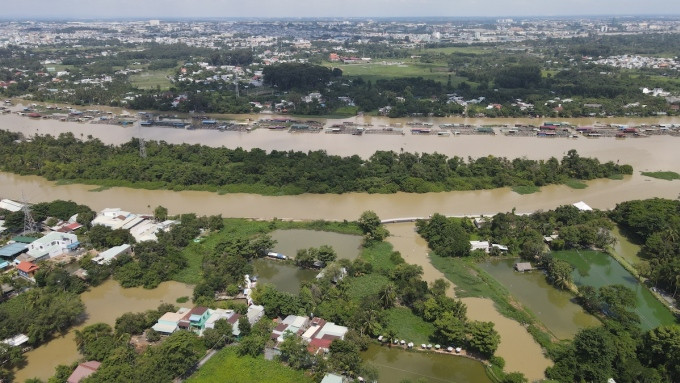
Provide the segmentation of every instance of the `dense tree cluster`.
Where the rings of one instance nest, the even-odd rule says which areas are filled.
[[[235,236],[217,244],[212,252],[204,256],[202,265],[203,279],[194,289],[194,299],[205,297],[213,299],[215,292],[225,292],[234,294],[239,290],[238,286],[243,282],[244,275],[253,273],[251,260],[265,256],[268,250],[272,248],[275,243],[269,235],[258,235],[246,238]]]
[[[622,202],[611,213],[612,219],[628,231],[635,235],[643,245],[639,255],[644,261],[636,266],[641,275],[650,279],[653,285],[664,290],[673,297],[677,296],[680,284],[680,201],[654,198],[646,200]]]
[[[265,67],[263,71],[264,79],[265,84],[275,87],[282,91],[287,91],[292,89],[303,90],[314,90],[324,86],[332,78],[333,74],[330,68],[322,66],[308,64],[290,63],[282,63],[284,64],[273,65]]]
[[[591,179],[632,173],[632,167],[609,162],[602,164],[596,159],[580,157],[575,150],[570,150],[561,162],[554,157],[548,160],[510,159],[491,156],[474,159],[450,158],[441,154],[415,154],[378,151],[366,161],[357,156],[343,157],[328,154],[323,151],[303,152],[289,152],[217,148],[197,145],[173,145],[162,142],[146,142],[148,158],[139,158],[137,138],[117,147],[105,145],[97,140],[80,141],[70,134],[62,134],[57,138],[50,136],[37,136],[31,142],[11,143],[19,137],[14,133],[0,132],[0,142],[10,142],[0,147],[0,170],[24,174],[35,174],[51,179],[65,179],[112,184],[133,184],[150,188],[195,189],[272,192],[288,194],[363,192],[375,193],[418,192],[485,189],[526,184],[540,186],[563,182],[570,178]]]
[[[418,232],[428,243],[431,249],[441,256],[450,257],[461,257],[468,256],[470,252],[469,233],[466,232],[459,220],[449,219],[440,214],[436,213],[431,216],[429,220],[417,220],[416,227]]]

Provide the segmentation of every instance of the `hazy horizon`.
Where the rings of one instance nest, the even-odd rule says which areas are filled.
[[[232,0],[197,0],[193,1],[165,0],[25,0],[4,5],[0,19],[38,20],[43,19],[98,19],[102,20],[119,19],[218,19],[241,18],[415,18],[423,17],[446,18],[576,17],[591,16],[680,16],[680,3],[670,3],[666,0],[651,0],[644,2],[628,0],[603,0],[595,2],[588,0],[573,0],[554,3],[543,0],[484,0],[345,0],[341,2],[332,2],[328,0],[312,0],[286,1],[264,0],[246,3]]]

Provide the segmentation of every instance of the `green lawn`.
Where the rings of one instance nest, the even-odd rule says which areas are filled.
[[[393,329],[395,332],[398,339],[406,340],[407,343],[412,342],[418,345],[425,343],[429,343],[435,329],[433,324],[425,321],[421,318],[412,313],[410,309],[402,307],[398,307],[387,310],[387,329]]]
[[[143,89],[154,89],[159,87],[163,90],[169,89],[172,83],[167,77],[168,75],[172,75],[172,70],[165,69],[161,70],[154,70],[150,71],[146,70],[140,73],[136,74],[130,76],[130,81],[132,85],[138,88]]]
[[[239,357],[232,346],[220,351],[185,382],[190,383],[208,383],[219,382],[242,383],[312,383],[313,381],[311,377],[305,375],[304,372],[291,369],[276,361],[268,361],[261,357],[255,358],[249,356]]]
[[[657,171],[655,172],[642,172],[640,173],[644,176],[672,181],[673,180],[680,179],[680,174],[670,171]]]

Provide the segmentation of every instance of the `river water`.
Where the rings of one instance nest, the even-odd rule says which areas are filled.
[[[81,298],[85,306],[87,318],[81,325],[71,329],[68,333],[26,353],[27,365],[16,372],[15,381],[22,382],[27,379],[36,377],[45,381],[54,374],[56,366],[60,364],[70,364],[81,357],[75,343],[75,331],[92,324],[102,322],[114,326],[116,318],[127,312],[141,312],[151,309],[155,309],[162,303],[169,303],[176,304],[176,299],[183,296],[191,296],[194,287],[176,282],[163,282],[155,289],[132,288],[126,289],[122,288],[116,281],[110,279],[82,294]]]
[[[194,212],[203,215],[221,214],[226,217],[234,217],[348,220],[357,219],[364,210],[374,210],[381,218],[424,217],[436,212],[451,215],[478,215],[509,211],[516,207],[518,213],[549,209],[583,200],[594,208],[608,209],[623,201],[656,197],[676,198],[680,189],[677,183],[640,176],[639,171],[671,170],[680,172],[680,157],[677,148],[679,138],[659,136],[641,139],[555,139],[498,136],[466,136],[368,135],[293,134],[260,129],[247,133],[131,127],[60,122],[53,120],[31,120],[14,115],[0,116],[0,125],[4,129],[22,132],[28,136],[35,134],[57,134],[69,131],[80,137],[91,135],[108,144],[120,144],[134,137],[178,143],[200,144],[214,146],[253,148],[269,150],[326,150],[329,154],[369,156],[377,150],[420,152],[439,152],[450,156],[477,157],[489,155],[538,159],[563,156],[569,149],[576,149],[583,156],[633,165],[636,172],[620,181],[606,180],[589,181],[586,189],[577,190],[561,185],[546,186],[535,194],[519,195],[506,188],[492,190],[418,194],[399,193],[386,195],[352,193],[340,195],[306,195],[276,197],[245,194],[220,195],[207,192],[152,190],[112,188],[98,192],[90,192],[96,187],[78,184],[58,186],[39,177],[0,173],[0,197],[21,200],[23,194],[29,202],[51,201],[57,199],[73,200],[99,210],[109,207],[119,207],[139,213],[150,213],[158,205],[166,206],[171,214]],[[531,380],[541,378],[550,361],[543,356],[539,347],[521,325],[500,315],[489,299],[465,298],[470,319],[493,321],[502,338],[498,353],[506,359],[508,371],[521,371]],[[444,276],[429,264],[426,244],[415,235],[412,224],[399,229],[397,224],[388,227],[393,233],[402,235],[391,239],[397,250],[401,251],[408,262],[422,265],[425,271],[424,279],[430,281]],[[69,352],[51,351],[40,358],[40,347],[29,355],[29,366],[18,373],[21,380],[26,378],[26,372],[43,377],[51,375],[54,366],[37,360],[51,360],[49,355],[55,355],[55,364],[71,362],[74,358],[58,359]],[[489,120],[423,119],[433,123],[460,123],[483,124],[527,123],[541,125],[539,120]],[[134,311],[128,303],[113,301],[106,305],[108,321],[127,311]],[[606,119],[607,123],[639,124],[644,123],[678,123],[673,119]],[[352,120],[377,125],[412,121],[383,119],[366,117]],[[596,120],[584,119],[569,122],[584,125],[594,124]],[[75,345],[59,338],[46,347],[58,342],[75,350]],[[156,307],[159,300],[152,301],[144,309]],[[188,290],[179,295],[191,295]]]
[[[506,362],[505,371],[517,371],[521,372],[531,381],[544,378],[544,370],[553,363],[545,357],[540,346],[525,329],[517,322],[501,315],[491,300],[482,298],[461,298],[467,306],[467,315],[470,320],[485,321],[492,321],[501,337],[501,341],[495,354],[504,358]],[[388,240],[393,246],[395,250],[400,252],[407,263],[416,264],[423,266],[423,279],[429,283],[439,278],[446,279],[444,275],[431,264],[427,255],[429,250],[426,243],[415,231],[414,223],[399,223],[386,225],[391,234]],[[448,292],[449,296],[454,296],[454,290],[452,285]]]

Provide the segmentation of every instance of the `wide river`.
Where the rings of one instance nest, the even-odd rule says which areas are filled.
[[[491,155],[515,158],[547,159],[552,156],[560,158],[570,149],[577,149],[580,155],[632,165],[636,173],[620,181],[600,180],[588,182],[588,188],[577,190],[561,185],[549,186],[534,194],[519,195],[506,188],[492,190],[418,194],[397,193],[385,195],[381,194],[305,195],[276,197],[247,194],[220,195],[207,192],[152,190],[113,188],[98,192],[90,192],[96,187],[78,184],[58,186],[39,177],[0,173],[0,198],[22,199],[22,193],[29,202],[38,202],[59,199],[73,200],[99,210],[108,207],[119,207],[139,213],[150,213],[158,204],[167,207],[171,214],[194,212],[200,214],[219,214],[230,217],[354,220],[365,210],[374,210],[381,218],[424,217],[436,212],[451,215],[478,215],[509,211],[515,208],[519,213],[551,208],[583,200],[594,208],[608,209],[623,201],[656,197],[677,198],[680,191],[680,183],[643,177],[639,171],[670,170],[680,172],[680,138],[659,136],[647,138],[619,140],[611,138],[588,139],[538,138],[497,136],[451,136],[447,137],[406,135],[363,135],[297,134],[259,129],[248,133],[130,127],[59,122],[54,120],[31,120],[14,115],[0,116],[0,128],[31,134],[57,134],[69,131],[80,137],[91,135],[108,144],[119,144],[134,137],[178,143],[202,144],[213,146],[260,148],[267,150],[326,150],[329,154],[369,156],[377,150],[420,152],[439,152],[450,156],[475,157]],[[543,369],[550,364],[528,333],[516,322],[500,316],[490,300],[467,298],[469,318],[477,320],[493,320],[502,338],[498,353],[506,359],[508,371],[521,371],[531,380],[541,378]],[[443,276],[425,258],[426,247],[415,238],[406,239],[406,244],[393,243],[409,262],[421,264],[425,270],[425,279],[430,281]],[[434,124],[445,123],[503,124],[528,121],[510,120],[459,121],[449,119],[431,120]],[[679,122],[671,119],[643,120],[622,120],[606,119],[608,123],[646,124]],[[358,118],[356,122],[370,122],[376,125],[398,121],[373,118],[369,121]],[[390,230],[405,234],[413,231],[411,225],[398,229],[390,225]],[[574,124],[593,124],[595,120],[569,120]],[[541,124],[541,120],[528,120],[535,125]]]

